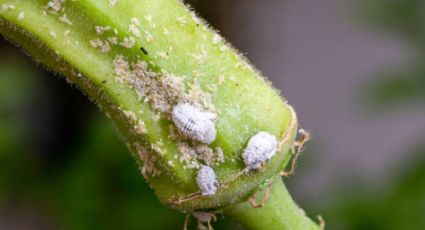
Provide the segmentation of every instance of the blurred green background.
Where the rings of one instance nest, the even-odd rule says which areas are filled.
[[[225,0],[209,1],[193,0],[187,2],[239,49],[272,80],[298,112],[303,126],[312,131],[314,138],[301,158],[296,175],[287,180],[288,187],[299,204],[313,217],[319,214],[325,218],[328,229],[425,229],[425,0],[364,0],[360,1],[312,0],[287,1]],[[0,37],[0,229],[183,229],[184,216],[161,205],[140,175],[135,163],[109,121],[76,89],[41,66],[35,64],[18,49]],[[214,229],[242,229],[230,220],[220,217]]]

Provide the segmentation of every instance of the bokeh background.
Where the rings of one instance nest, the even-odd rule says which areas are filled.
[[[314,138],[302,155],[295,175],[285,181],[298,203],[313,217],[319,214],[325,218],[328,229],[425,229],[425,0],[218,0],[212,1],[192,0],[187,1],[258,68],[267,76],[297,110],[302,126],[312,132]],[[161,205],[141,177],[133,160],[110,123],[79,91],[28,58],[18,49],[0,37],[0,229],[182,229],[184,216]],[[227,219],[220,217],[215,229],[243,229]]]

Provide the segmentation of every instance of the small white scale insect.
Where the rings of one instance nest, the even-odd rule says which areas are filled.
[[[266,132],[259,132],[250,139],[245,150],[242,155],[245,164],[248,169],[258,169],[262,167],[266,161],[272,158],[276,152],[277,148],[277,141],[276,137]]]
[[[214,195],[217,189],[216,184],[216,176],[214,171],[211,167],[203,165],[198,171],[197,180],[198,187],[199,187],[202,193],[202,195]]]
[[[181,133],[185,136],[203,143],[208,144],[212,143],[216,137],[216,131],[214,123],[215,118],[215,114],[207,112],[202,111],[196,107],[188,103],[182,103],[177,105],[173,109],[172,114],[172,118],[174,123]]]

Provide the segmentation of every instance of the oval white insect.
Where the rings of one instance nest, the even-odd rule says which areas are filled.
[[[255,135],[251,137],[247,145],[247,146],[242,155],[244,162],[247,168],[252,169],[258,169],[262,167],[265,162],[273,157],[276,152],[277,148],[277,141],[276,137],[266,132],[260,132]]]
[[[216,131],[214,123],[215,114],[207,112],[202,111],[196,107],[188,103],[182,103],[177,105],[173,109],[172,114],[172,118],[174,123],[181,133],[187,137],[201,142],[206,144],[210,144],[215,140],[216,136]]]
[[[198,187],[199,187],[202,193],[202,195],[214,195],[217,189],[216,184],[216,176],[214,171],[211,167],[203,165],[198,171],[197,180]]]

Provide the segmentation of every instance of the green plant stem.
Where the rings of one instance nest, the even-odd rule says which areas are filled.
[[[290,195],[283,182],[280,176],[276,178],[270,193],[269,199],[263,208],[254,208],[247,202],[235,205],[229,208],[224,211],[225,215],[235,220],[248,229],[253,230],[315,230],[320,229],[318,225],[306,216],[303,210],[299,208]],[[266,189],[257,195],[260,199],[263,196]]]

